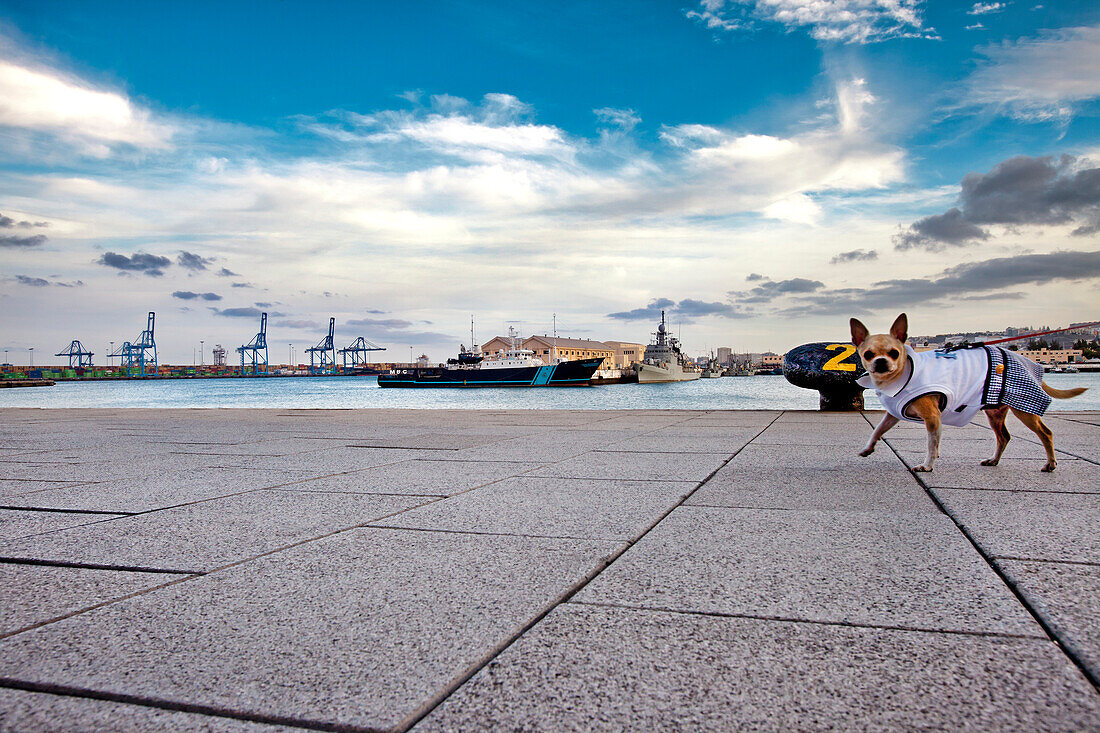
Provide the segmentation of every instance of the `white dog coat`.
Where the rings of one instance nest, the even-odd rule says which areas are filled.
[[[1052,400],[1041,390],[1043,367],[1015,353],[996,347],[962,349],[948,353],[937,351],[917,352],[906,344],[907,364],[902,376],[890,383],[876,388],[869,373],[856,380],[861,386],[876,389],[876,393],[886,410],[897,419],[919,422],[923,420],[907,416],[905,410],[915,399],[928,394],[940,394],[941,422],[946,425],[965,426],[982,408],[1006,405],[1033,414],[1042,415]]]

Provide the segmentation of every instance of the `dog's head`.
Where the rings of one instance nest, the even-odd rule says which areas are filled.
[[[850,322],[852,341],[856,346],[862,363],[875,384],[888,384],[902,375],[906,365],[906,352],[904,344],[907,337],[907,316],[903,313],[897,317],[887,334],[870,334],[866,326],[857,319],[852,318]]]

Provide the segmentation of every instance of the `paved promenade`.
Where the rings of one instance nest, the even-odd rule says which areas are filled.
[[[985,424],[947,430],[934,474],[912,474],[923,455],[923,427],[901,424],[869,459],[857,457],[879,415],[798,412],[592,411],[5,410],[0,421],[0,731],[31,731],[554,730],[1100,730],[1100,413],[1051,414],[1060,465],[1054,475],[1041,474],[1043,449],[1020,423],[1008,421],[1014,437],[999,467],[979,467],[995,443]]]

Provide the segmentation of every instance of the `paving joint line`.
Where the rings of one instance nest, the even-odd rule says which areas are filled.
[[[919,474],[910,467],[910,471],[932,500],[953,523],[988,566],[1001,580],[1027,612],[1032,616],[1048,636],[1094,688],[1100,693],[1100,677],[1092,673],[1085,661],[1057,634],[1054,628],[1038,611],[1017,586],[1000,567],[992,553],[987,552],[959,519],[951,512]],[[908,467],[909,465],[901,454],[892,446],[887,443],[893,453]]]
[[[1011,561],[1052,564],[1061,565],[1071,565],[1100,568],[1100,562],[1092,561],[1064,560],[1058,560],[1042,558],[1034,558],[1011,556],[1002,556],[998,555],[993,557],[999,561]]]
[[[921,633],[938,634],[1046,641],[1045,635],[1037,634],[1023,634],[1000,632],[926,628],[910,626],[839,621],[760,614],[668,608],[670,607],[623,604],[606,602],[580,601],[569,601],[570,605],[580,605],[620,609],[708,617],[767,621],[772,622],[860,629],[898,631]]]
[[[616,551],[596,564],[583,578],[560,594],[509,638],[496,646],[438,693],[417,708],[396,726],[394,730],[404,733],[419,723],[474,676],[513,645],[554,610],[570,600],[632,547],[640,541],[672,513],[679,508],[750,443],[751,439],[734,452],[690,491],[681,496],[673,505],[632,539],[628,540]],[[756,434],[755,438],[773,424],[784,413],[780,410],[773,419]],[[683,422],[694,418],[690,415]]]
[[[39,682],[30,682],[7,677],[0,677],[0,687],[22,691],[137,705],[145,707],[260,723],[336,733],[383,733],[385,729],[366,726],[358,726],[259,713],[253,713],[214,706],[195,704],[160,698],[140,696],[79,687]]]
[[[140,513],[138,512],[115,511],[105,510],[65,509],[45,507],[12,506],[4,505],[0,505],[0,509],[15,511],[40,512],[55,513],[97,515],[124,516],[134,516]],[[67,487],[70,488],[78,488],[76,487]]]
[[[101,570],[158,574],[169,574],[193,576],[204,575],[204,571],[157,568],[138,566],[119,565],[70,561],[0,556],[0,564],[9,564],[80,569]]]

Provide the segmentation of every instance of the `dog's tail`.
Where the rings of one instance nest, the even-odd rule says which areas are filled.
[[[1081,387],[1063,390],[1051,387],[1044,382],[1041,385],[1044,392],[1050,396],[1057,399],[1067,399],[1075,397],[1087,391],[1087,388]]]

